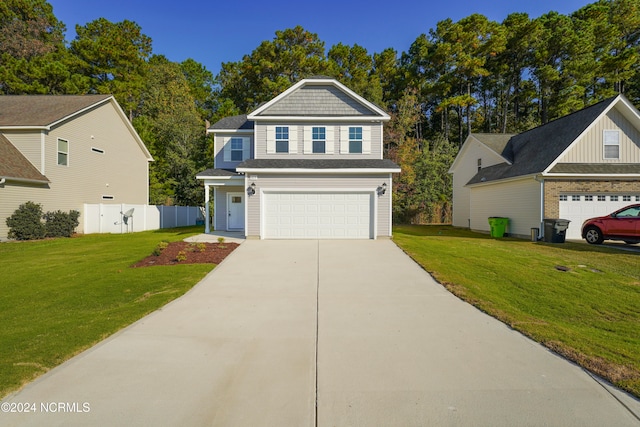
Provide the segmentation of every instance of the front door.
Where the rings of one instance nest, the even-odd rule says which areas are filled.
[[[227,229],[230,230],[243,230],[245,221],[244,193],[227,193],[227,211],[228,216]]]

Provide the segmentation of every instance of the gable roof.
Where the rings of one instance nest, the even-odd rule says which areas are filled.
[[[620,102],[629,107],[630,105],[621,94],[553,121],[517,135],[511,137],[502,150],[496,152],[512,164],[507,162],[481,169],[467,184],[472,184],[512,178],[543,173],[553,166],[559,157],[571,147],[573,143],[590,128],[596,120]]]
[[[470,145],[469,141],[474,140],[485,146],[492,151],[498,156],[500,156],[510,139],[516,135],[512,134],[499,134],[477,133],[473,133],[468,136],[458,154],[455,158],[448,171],[448,173],[453,173],[461,161],[462,158]]]
[[[2,95],[0,99],[0,128],[49,128],[57,123],[109,99],[112,95]]]
[[[302,80],[268,102],[262,105],[248,115],[248,120],[263,119],[279,119],[285,117],[289,119],[329,118],[340,119],[362,119],[384,121],[390,120],[389,115],[379,107],[365,99],[334,79],[322,77],[315,77]]]
[[[244,115],[239,115],[226,117],[221,119],[212,125],[208,130],[209,132],[220,131],[252,131],[254,128],[254,122],[247,119],[247,114],[242,114]]]
[[[38,170],[5,136],[0,133],[0,179],[5,179],[17,181],[41,183],[46,183],[50,182],[47,177],[41,174]]]
[[[12,130],[50,130],[55,126],[87,111],[110,102],[136,142],[148,160],[153,161],[151,154],[120,106],[112,95],[1,95],[0,100],[0,129]]]

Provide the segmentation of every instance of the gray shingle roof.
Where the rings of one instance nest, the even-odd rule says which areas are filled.
[[[520,134],[513,136],[498,154],[512,162],[511,166],[505,163],[481,169],[469,182],[470,184],[517,177],[541,173],[551,165],[569,146],[573,142],[618,98],[613,97],[586,108]]]
[[[4,135],[0,134],[0,178],[20,180],[37,181],[45,183],[50,182],[47,177],[41,174],[38,170]]]
[[[386,159],[249,159],[238,165],[238,169],[244,168],[253,169],[399,169],[399,166],[390,160]]]
[[[0,98],[0,127],[5,126],[34,126],[36,127],[47,126],[73,114],[100,102],[110,97],[112,95],[2,95]]]
[[[209,177],[227,177],[239,176],[243,175],[232,170],[226,169],[216,169],[210,168],[199,173],[195,176],[202,177],[206,176]]]
[[[481,133],[475,134],[475,133],[471,135],[485,145],[490,148],[497,153],[502,153],[511,138],[515,136],[515,134],[493,134]]]
[[[210,129],[239,130],[250,130],[254,129],[254,121],[247,121],[247,114],[240,115],[227,117],[220,120],[211,126]]]

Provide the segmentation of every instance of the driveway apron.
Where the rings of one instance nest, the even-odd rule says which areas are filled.
[[[37,413],[0,413],[0,426],[51,425],[326,426],[604,426],[639,426],[640,422],[630,409],[640,412],[638,401],[621,395],[616,397],[588,374],[450,294],[389,240],[371,241],[246,241],[189,293],[55,369],[8,398],[3,403],[36,403]],[[65,410],[43,411],[50,403],[62,403]]]

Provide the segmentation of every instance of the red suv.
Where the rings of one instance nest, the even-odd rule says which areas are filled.
[[[605,240],[621,240],[628,244],[640,243],[640,204],[635,204],[623,208],[606,216],[588,219],[582,224],[582,236],[589,244],[600,244]]]

